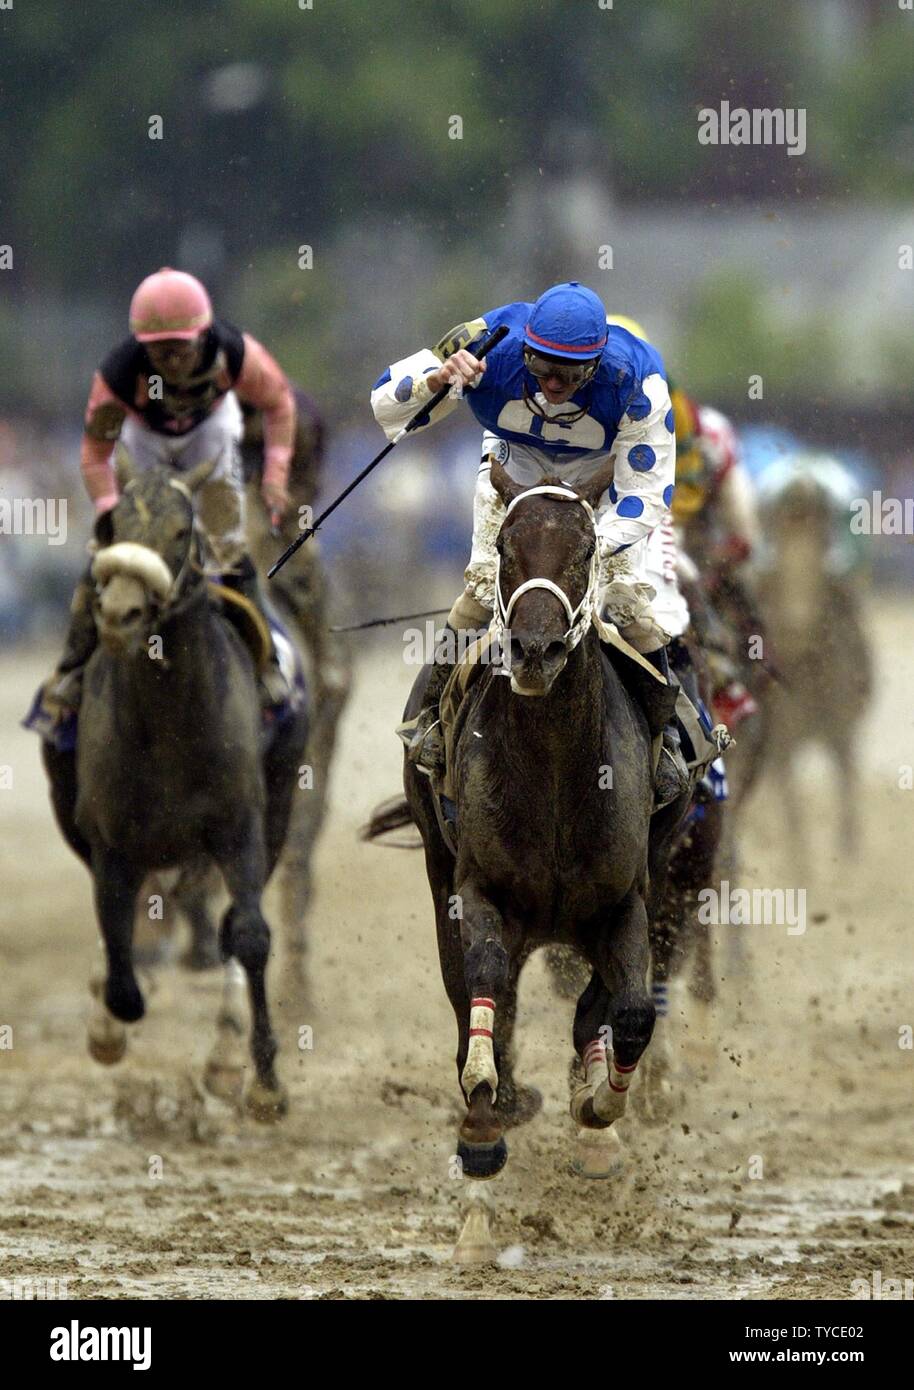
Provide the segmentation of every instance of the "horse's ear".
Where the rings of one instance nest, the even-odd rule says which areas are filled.
[[[114,536],[112,508],[100,513],[96,519],[93,530],[95,540],[99,548],[103,548],[112,544]]]
[[[216,466],[217,460],[214,458],[200,463],[186,473],[179,476],[181,481],[191,494],[195,492],[208,480]]]
[[[129,453],[120,441],[115,447],[115,471],[119,490],[122,494],[137,475],[134,463]]]
[[[510,478],[502,464],[493,458],[490,467],[490,477],[492,485],[505,505],[507,506],[526,489],[524,485]]]
[[[578,488],[578,494],[594,508],[598,505],[600,499],[613,481],[614,473],[614,460],[610,459],[606,465],[592,478]]]

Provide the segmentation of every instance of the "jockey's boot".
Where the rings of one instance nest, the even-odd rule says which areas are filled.
[[[661,749],[654,781],[654,811],[659,810],[676,800],[689,789],[691,779],[682,750],[680,733],[674,717],[663,731]],[[672,684],[676,683],[672,677],[666,648],[662,647],[652,652],[644,654],[646,660]]]
[[[416,722],[415,731],[407,747],[407,759],[420,770],[430,775],[439,775],[445,769],[445,745],[439,717],[439,703],[450,675],[456,663],[457,632],[446,623],[436,643],[435,657],[423,697],[424,703]]]
[[[272,637],[272,629],[256,570],[250,557],[245,553],[233,570],[224,574],[221,581],[223,585],[238,592],[255,606],[263,618],[270,636],[270,651],[268,663],[259,676],[259,687],[262,705],[266,708],[284,704],[290,700],[292,692],[280,665],[275,644]]]
[[[45,699],[48,705],[57,709],[78,710],[81,701],[82,687],[85,666],[97,645],[97,633],[93,610],[95,590],[90,574],[87,570],[76,586],[70,608],[71,616],[63,654],[57,667],[47,684]]]

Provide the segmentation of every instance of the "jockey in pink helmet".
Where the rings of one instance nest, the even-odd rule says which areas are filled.
[[[113,455],[118,440],[138,470],[165,463],[179,475],[204,461],[216,461],[210,477],[194,498],[212,563],[226,582],[262,607],[255,570],[246,550],[244,487],[240,451],[243,423],[240,401],[262,411],[265,445],[261,495],[272,518],[278,524],[289,505],[287,486],[296,425],[296,407],[290,384],[278,364],[256,339],[215,316],[206,288],[193,276],[166,266],[143,280],[130,302],[130,336],[108,355],[94,374],[86,411],[81,454],[81,473],[98,514],[114,506],[119,498]],[[74,600],[73,620],[54,693],[62,703],[77,704],[82,669],[96,642],[91,610],[91,582],[83,581]],[[288,692],[275,664],[264,680],[266,700],[273,704]]]

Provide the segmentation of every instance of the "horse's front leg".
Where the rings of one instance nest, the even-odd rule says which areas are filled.
[[[277,1046],[270,1022],[265,978],[271,938],[270,930],[261,910],[261,898],[267,875],[267,860],[262,816],[252,811],[240,824],[214,838],[212,853],[221,869],[232,901],[223,919],[221,937],[223,956],[237,958],[246,973],[252,1018],[251,1051],[256,1076],[247,1089],[245,1104],[249,1112],[260,1121],[271,1122],[284,1115],[288,1107],[287,1093],[277,1079],[274,1068]]]
[[[465,880],[458,889],[457,902],[468,1006],[459,1022],[458,1072],[468,1110],[460,1129],[458,1151],[464,1175],[487,1179],[500,1171],[507,1159],[507,1150],[502,1133],[502,1123],[494,1110],[499,1086],[495,1040],[495,1018],[499,1005],[503,1006],[510,976],[508,957],[502,941],[503,924],[500,914],[487,896],[473,880]]]
[[[504,1028],[496,1028],[496,1017],[501,1009],[507,1010],[508,1044],[514,1012],[517,971],[513,970],[502,940],[503,925],[500,913],[474,880],[464,880],[454,898],[459,926],[459,942],[462,953],[462,980],[452,980],[449,990],[458,1025],[458,1075],[468,1110],[459,1131],[457,1153],[463,1178],[486,1179],[495,1177],[507,1162],[507,1148],[503,1135],[503,1121],[496,1108],[499,1085],[499,1047],[505,1037]],[[473,1183],[469,1195],[469,1211],[453,1256],[458,1263],[477,1264],[491,1262],[496,1254],[489,1227],[489,1213]]]
[[[592,948],[594,975],[579,1001],[574,1022],[574,1045],[584,1071],[584,1080],[572,1096],[571,1113],[584,1132],[606,1130],[625,1113],[629,1088],[639,1061],[651,1039],[656,1011],[649,993],[647,981],[650,956],[646,907],[640,892],[633,888],[601,929]],[[606,1176],[591,1151],[580,1161],[580,1170],[589,1176]],[[607,1172],[614,1167],[611,1154],[603,1152]]]
[[[92,853],[95,905],[106,953],[106,971],[104,977],[93,978],[91,986],[95,1001],[90,1019],[88,1040],[90,1053],[99,1062],[109,1065],[122,1059],[126,1048],[126,1031],[123,1025],[137,1020],[143,1016],[145,1005],[134,971],[132,953],[135,905],[144,874],[129,858],[107,848],[95,847]]]

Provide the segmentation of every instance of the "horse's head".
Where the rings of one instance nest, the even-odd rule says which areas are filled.
[[[118,479],[122,496],[114,509],[98,518],[95,533],[98,549],[91,570],[99,591],[95,618],[100,638],[107,650],[132,656],[145,648],[149,636],[186,587],[196,549],[192,495],[210,476],[215,463],[207,461],[179,477],[168,467],[157,467],[135,476],[129,460],[121,454],[118,461]]]
[[[596,574],[596,534],[593,509],[612,479],[611,464],[579,491],[551,478],[532,488],[514,482],[498,462],[492,464],[491,481],[507,509],[497,540],[496,611],[504,627],[513,691],[528,696],[546,696],[589,625]]]

